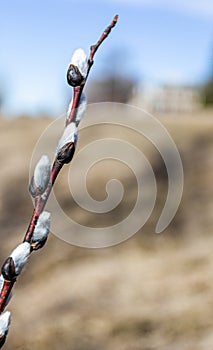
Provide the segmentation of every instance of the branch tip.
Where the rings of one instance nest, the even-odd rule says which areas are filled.
[[[114,16],[113,22],[116,24],[119,18],[119,15],[118,14]]]

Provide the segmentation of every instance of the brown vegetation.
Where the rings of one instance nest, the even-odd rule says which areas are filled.
[[[183,160],[185,180],[183,199],[178,212],[172,223],[162,235],[153,234],[158,214],[164,202],[167,185],[167,179],[164,167],[157,155],[152,154],[152,164],[158,178],[158,193],[157,204],[151,217],[142,230],[129,240],[116,247],[99,250],[90,250],[71,246],[51,235],[44,249],[32,255],[26,270],[18,281],[14,289],[14,295],[8,309],[12,310],[12,322],[5,350],[13,348],[23,350],[31,349],[108,350],[156,350],[211,350],[213,345],[213,323],[212,319],[213,293],[212,272],[213,268],[212,205],[212,186],[213,122],[210,115],[199,116],[179,116],[162,119],[163,124],[167,127],[178,146]],[[28,185],[29,164],[34,146],[45,127],[49,125],[50,119],[35,119],[22,118],[13,120],[0,119],[0,155],[1,161],[0,184],[0,206],[1,210],[0,221],[1,233],[0,256],[2,262],[24,235],[32,210],[32,202],[27,191]],[[78,212],[84,221],[94,225],[94,220],[87,213],[73,207],[64,185],[66,169],[57,183],[60,203],[68,214],[78,217]],[[103,174],[98,169],[90,186],[92,191],[99,180],[100,186],[104,185]],[[134,194],[135,181],[131,174],[126,179],[129,188]],[[131,208],[132,203],[127,193],[127,203]],[[103,223],[108,223],[111,217],[107,216]]]

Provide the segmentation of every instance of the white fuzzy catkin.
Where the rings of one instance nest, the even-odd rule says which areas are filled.
[[[72,143],[76,144],[78,136],[77,128],[75,123],[73,122],[72,122],[68,125],[67,125],[59,141],[57,148],[57,152],[64,146],[69,143],[74,142]]]
[[[71,64],[77,66],[81,74],[85,77],[87,73],[88,66],[87,57],[83,49],[81,48],[80,48],[76,50],[75,51],[73,55],[71,60]]]
[[[5,312],[0,315],[0,335],[2,336],[6,335],[9,329],[10,321],[10,312],[8,311]]]
[[[34,180],[35,186],[41,190],[41,191],[46,189],[47,184],[49,181],[50,176],[51,166],[49,159],[46,155],[43,155],[38,162],[35,168],[34,175]]]
[[[37,223],[33,233],[32,240],[32,242],[36,242],[44,240],[48,235],[49,234],[50,226],[50,213],[46,211],[44,211],[40,216]]]
[[[4,278],[2,274],[0,276],[0,292],[1,292],[4,282]]]
[[[79,123],[83,118],[85,114],[87,104],[86,97],[84,93],[82,93],[77,110],[77,111],[76,115],[75,120],[77,127]],[[73,102],[73,99],[72,99],[69,105],[67,113],[67,116],[71,115],[70,114]]]
[[[10,255],[12,258],[14,262],[15,268],[15,272],[18,276],[26,263],[30,253],[30,245],[28,242],[24,242],[24,243],[19,244],[12,252]]]

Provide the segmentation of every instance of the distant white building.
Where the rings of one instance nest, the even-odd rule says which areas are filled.
[[[140,107],[149,112],[162,113],[190,113],[195,111],[201,109],[201,98],[200,93],[198,88],[181,86],[144,86],[137,90],[130,102],[130,103],[136,106]]]

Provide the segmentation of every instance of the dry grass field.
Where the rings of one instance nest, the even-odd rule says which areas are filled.
[[[180,151],[184,169],[184,189],[182,201],[176,216],[168,228],[160,235],[154,234],[155,224],[164,203],[167,189],[167,176],[162,162],[158,156],[150,152],[150,160],[158,181],[157,201],[152,215],[143,228],[129,240],[117,246],[99,250],[85,249],[72,246],[51,235],[44,249],[32,254],[27,267],[15,285],[13,297],[8,307],[12,314],[12,321],[5,349],[29,350],[69,350],[213,350],[213,206],[213,188],[212,184],[213,164],[213,127],[212,110],[192,116],[187,115],[160,117],[161,121],[170,132]],[[1,162],[0,181],[0,228],[1,232],[0,257],[1,264],[12,249],[21,241],[28,224],[32,209],[32,202],[28,193],[29,173],[29,166],[35,143],[43,131],[52,121],[47,118],[20,118],[11,120],[1,117],[0,122],[0,158]],[[90,214],[75,207],[65,187],[67,170],[63,169],[56,187],[61,205],[67,213],[89,225],[95,225],[96,219]],[[101,215],[101,222],[105,225],[123,216],[133,204],[132,194],[137,191],[134,177],[129,172],[126,176],[120,174],[127,184],[127,192],[122,212],[117,211],[113,217]],[[106,179],[106,174],[98,167],[89,185],[97,199]],[[86,140],[80,137],[79,145]],[[131,193],[128,198],[128,187]]]

